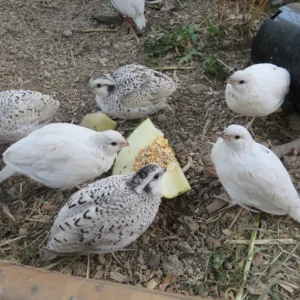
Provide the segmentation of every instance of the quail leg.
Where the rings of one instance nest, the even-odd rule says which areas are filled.
[[[138,37],[133,27],[134,27],[134,24],[131,18],[126,17],[125,19],[125,23],[126,22],[128,26],[130,31],[132,32],[133,36],[139,46],[139,44],[140,42]]]
[[[255,119],[255,117],[253,117],[250,122],[247,123],[245,127],[250,131],[253,136],[255,136],[255,135],[252,129],[252,126]],[[248,118],[247,119],[248,121]]]

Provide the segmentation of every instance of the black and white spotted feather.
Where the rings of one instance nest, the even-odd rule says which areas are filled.
[[[170,108],[167,102],[167,98],[176,90],[176,86],[173,80],[165,74],[150,69],[140,65],[130,64],[118,68],[115,72],[106,74],[100,77],[91,79],[89,85],[96,97],[96,101],[101,110],[105,113],[113,117],[117,117],[123,119],[131,119],[142,118],[161,109]]]
[[[6,91],[0,92],[0,143],[12,143],[17,141],[26,136],[35,130],[38,129],[51,122],[54,115],[59,108],[61,102],[54,100],[52,96],[33,91],[17,90]]]
[[[58,215],[51,230],[51,234],[45,249],[58,255],[66,255],[74,253],[88,254],[93,253],[107,253],[117,251],[125,247],[136,240],[151,224],[158,210],[161,200],[161,195],[159,189],[160,180],[166,169],[152,164],[144,167],[134,174],[113,176],[103,179],[91,184],[72,195],[70,199],[61,210]]]

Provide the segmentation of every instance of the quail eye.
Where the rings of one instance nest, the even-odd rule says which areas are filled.
[[[240,80],[239,83],[240,84],[244,84],[246,82],[244,80]]]
[[[235,137],[236,141],[237,140],[241,137],[237,135]]]
[[[101,84],[97,84],[96,86],[97,88],[101,88],[103,86]]]
[[[116,142],[112,142],[111,144],[112,146],[116,146],[118,144]]]
[[[154,177],[154,179],[158,179],[159,178],[159,174],[155,174]]]

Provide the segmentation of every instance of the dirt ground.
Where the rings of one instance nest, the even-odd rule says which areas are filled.
[[[189,161],[191,166],[186,175],[192,187],[191,191],[175,199],[163,201],[156,219],[148,231],[125,251],[116,253],[117,260],[110,255],[90,256],[90,267],[87,271],[87,257],[64,258],[49,262],[42,261],[40,249],[44,244],[56,214],[74,191],[62,192],[46,188],[22,176],[12,177],[1,186],[0,253],[2,259],[79,276],[116,281],[170,292],[233,299],[242,282],[244,265],[247,258],[248,245],[254,222],[252,215],[237,207],[209,215],[206,208],[217,199],[213,197],[225,192],[218,180],[205,176],[201,156],[209,154],[217,132],[232,123],[245,124],[245,118],[232,119],[235,115],[227,108],[224,98],[224,81],[204,73],[202,61],[197,59],[187,65],[193,69],[166,71],[178,82],[178,88],[169,101],[175,112],[175,117],[164,112],[150,118],[165,134],[177,155],[182,167]],[[54,95],[62,102],[56,121],[67,122],[79,122],[85,114],[98,111],[94,98],[87,88],[87,82],[90,77],[114,70],[119,66],[130,63],[148,64],[141,46],[137,46],[124,25],[117,27],[117,32],[80,33],[80,30],[111,27],[100,24],[92,18],[93,14],[114,9],[107,0],[12,0],[8,1],[0,0],[1,39],[0,64],[0,89],[4,90],[20,88],[34,90]],[[269,239],[268,243],[255,246],[255,254],[245,289],[246,299],[295,299],[299,298],[300,273],[299,225],[287,217],[282,218],[261,214],[258,239]],[[217,16],[216,1],[200,0],[185,0],[177,10],[163,10],[147,7],[147,18],[151,26],[140,38],[142,43],[147,38],[153,39],[171,26],[182,26],[186,24],[205,25],[202,15],[204,11],[223,31],[223,35],[212,35],[206,29],[199,33],[201,51],[215,56],[230,68],[239,69],[250,65],[251,36],[255,33],[256,24],[250,35],[242,35],[239,27],[232,26],[233,20],[227,16],[221,23]],[[253,129],[259,142],[273,146],[296,139],[299,132],[294,131],[298,121],[296,116],[294,128],[288,121],[291,106],[287,105],[282,112],[255,121]],[[284,160],[294,180],[296,187],[300,189],[299,156],[291,156]],[[170,53],[158,60],[158,66],[174,66],[179,62],[176,53]],[[141,120],[127,122],[118,129],[127,136]],[[234,239],[242,241],[238,246],[225,242]],[[70,29],[73,34],[68,38],[61,33]],[[285,238],[287,245],[277,240]],[[0,147],[1,153],[7,147]]]

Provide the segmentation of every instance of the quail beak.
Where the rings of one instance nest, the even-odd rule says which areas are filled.
[[[129,145],[128,141],[124,139],[125,140],[121,143],[121,147],[125,147],[129,146]]]
[[[94,77],[86,77],[86,82],[88,83],[88,87],[91,88],[91,83],[94,79]]]
[[[224,130],[223,132],[219,133],[218,136],[223,139],[228,140],[229,140],[230,137],[227,135],[226,134]]]
[[[230,77],[225,81],[225,83],[233,85],[234,84],[234,80]]]

